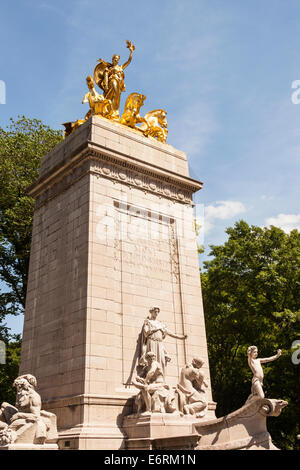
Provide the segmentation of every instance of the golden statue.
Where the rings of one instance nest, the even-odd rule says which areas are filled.
[[[89,102],[90,109],[86,115],[84,120],[87,120],[91,115],[96,114],[100,114],[105,117],[110,117],[112,114],[112,108],[110,100],[104,98],[104,96],[99,94],[95,89],[95,85],[94,80],[92,76],[87,76],[86,80],[89,90],[89,92],[85,94],[84,99],[83,97],[82,103]]]
[[[130,51],[129,59],[122,65],[119,65],[120,55],[114,54],[112,58],[112,63],[105,62],[104,60],[100,59],[94,71],[94,77],[97,84],[104,92],[104,98],[111,100],[113,110],[111,119],[119,119],[119,115],[120,97],[122,92],[125,91],[124,74],[124,70],[131,62],[134,49],[135,51],[135,46],[129,41],[127,41],[127,46]]]
[[[144,102],[146,98],[145,96],[137,93],[132,93],[127,99],[125,104],[125,108],[122,116],[120,120],[120,123],[139,130],[142,131],[145,136],[150,136],[162,142],[166,142],[167,134],[168,133],[167,126],[166,111],[161,109],[148,112],[144,117],[141,117],[139,113],[140,109]],[[141,127],[136,127],[136,124],[140,124],[141,122]]]
[[[146,123],[145,119],[141,117],[139,113],[140,109],[143,105],[146,98],[144,95],[137,93],[133,93],[128,96],[125,104],[125,108],[122,116],[120,120],[120,123],[128,126],[134,128],[137,123]]]
[[[167,121],[166,116],[167,112],[161,109],[157,109],[159,110],[154,110],[147,113],[144,117],[145,124],[144,122],[140,128],[144,133],[144,135],[150,136],[157,139],[161,142],[166,142],[168,132],[167,127]]]
[[[82,103],[89,103],[90,109],[86,114],[84,119],[80,119],[74,122],[68,122],[63,124],[65,127],[65,136],[70,134],[93,115],[98,115],[110,120],[112,120],[141,132],[144,136],[156,139],[161,142],[165,143],[167,138],[167,126],[166,111],[160,109],[148,112],[143,118],[140,114],[140,109],[143,105],[146,97],[139,93],[131,93],[126,100],[124,111],[121,117],[119,110],[121,93],[125,91],[124,74],[124,70],[131,62],[135,46],[129,41],[127,41],[127,47],[130,51],[129,59],[123,65],[119,65],[120,55],[113,54],[112,63],[106,62],[100,58],[94,70],[94,78],[90,75],[85,79],[89,90],[83,98]],[[95,88],[95,82],[104,93],[99,95]]]

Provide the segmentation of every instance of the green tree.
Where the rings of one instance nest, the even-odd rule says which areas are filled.
[[[37,119],[29,119],[21,117],[16,120],[11,119],[10,124],[6,129],[0,128],[0,338],[6,345],[6,364],[0,364],[0,401],[9,401],[14,402],[14,392],[12,388],[12,383],[18,373],[21,340],[19,336],[11,335],[5,323],[6,315],[17,315],[24,312],[26,293],[31,237],[34,200],[26,194],[26,190],[37,178],[42,157],[60,142],[63,137],[61,131],[53,130]]]
[[[300,365],[292,364],[292,342],[299,338],[300,326],[300,233],[294,229],[289,235],[277,227],[263,228],[248,225],[245,221],[240,221],[232,228],[227,228],[228,239],[223,245],[210,247],[212,260],[204,262],[204,271],[201,275],[212,381],[214,399],[218,402],[217,415],[223,416],[242,406],[250,393],[252,375],[247,363],[246,347],[253,344],[259,347],[259,355],[264,357],[274,354],[278,348],[283,350],[282,356],[274,363],[264,366],[265,377],[264,388],[268,397],[286,399],[289,403],[279,418],[270,418],[268,424],[272,437],[280,448],[291,449],[296,447],[296,436],[299,432],[300,384]]]
[[[38,120],[22,117],[15,121],[11,119],[7,129],[0,128],[0,279],[1,283],[0,304],[0,325],[7,314],[16,315],[24,311],[27,282],[31,237],[34,200],[26,194],[26,190],[37,178],[42,157],[61,141],[63,137],[61,131],[53,130]]]
[[[19,335],[15,335],[12,337],[6,337],[6,341],[4,341],[6,344],[6,360],[5,364],[0,364],[0,404],[5,401],[14,404],[15,402],[15,391],[13,387],[13,381],[18,375],[20,357],[21,347],[21,339]]]

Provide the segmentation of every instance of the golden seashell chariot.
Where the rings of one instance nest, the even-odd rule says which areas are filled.
[[[88,90],[81,103],[88,103],[90,108],[84,119],[80,119],[74,122],[68,122],[63,124],[65,127],[65,137],[70,134],[93,115],[97,115],[112,121],[117,122],[136,130],[140,132],[145,136],[154,138],[161,142],[165,143],[167,138],[167,126],[166,111],[159,109],[148,112],[143,118],[140,114],[140,110],[143,105],[146,98],[143,94],[137,93],[131,93],[126,99],[124,111],[121,117],[119,111],[121,93],[125,91],[125,85],[124,81],[125,77],[124,70],[131,62],[135,46],[129,41],[127,41],[127,47],[130,52],[128,60],[122,65],[119,64],[120,56],[115,53],[112,58],[112,63],[99,59],[94,71],[93,76],[89,75],[86,79]],[[102,94],[98,93],[95,87],[95,83],[103,92]]]

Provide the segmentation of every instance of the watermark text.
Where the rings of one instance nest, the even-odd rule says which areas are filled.
[[[299,365],[300,363],[300,339],[293,341],[292,345],[292,349],[296,349],[293,351],[292,358],[292,363],[295,365]]]
[[[0,80],[0,104],[6,104],[6,85],[4,81],[2,80]]]

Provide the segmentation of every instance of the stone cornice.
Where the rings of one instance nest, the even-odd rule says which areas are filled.
[[[100,177],[108,178],[133,187],[156,194],[160,197],[168,198],[186,204],[192,204],[192,194],[202,188],[202,183],[192,179],[164,169],[156,166],[108,149],[99,148],[94,142],[87,141],[85,145],[78,148],[70,155],[68,159],[53,167],[47,172],[42,175],[33,185],[28,188],[28,194],[37,199],[37,206],[43,205],[47,201],[66,189],[88,173],[94,174]]]
[[[153,164],[145,162],[134,157],[115,151],[111,151],[107,148],[105,149],[93,142],[89,142],[89,147],[99,153],[95,154],[104,158],[109,158],[114,164],[121,164],[129,169],[147,174],[154,177],[160,177],[173,184],[178,184],[178,186],[185,187],[190,191],[195,192],[202,188],[203,183],[197,180],[192,179],[188,177],[163,168]]]

